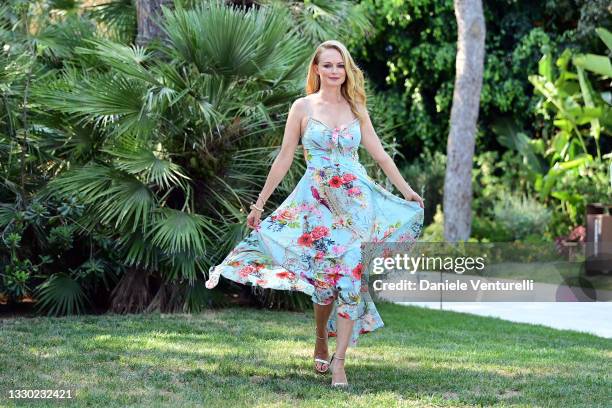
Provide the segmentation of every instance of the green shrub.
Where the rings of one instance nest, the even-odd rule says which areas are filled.
[[[439,203],[436,207],[435,215],[433,217],[433,222],[426,226],[423,230],[422,236],[419,241],[424,242],[444,242],[444,217],[442,212],[442,208]]]
[[[575,172],[566,172],[556,180],[555,188],[550,195],[558,200],[552,200],[554,212],[550,226],[551,232],[556,236],[566,234],[569,230],[577,225],[584,225],[586,221],[586,203],[610,203],[612,196],[612,189],[608,172],[607,163],[600,161],[593,161],[586,164]]]
[[[513,194],[506,197],[506,200],[497,202],[493,209],[494,219],[510,232],[510,235],[513,240],[521,240],[532,234],[544,235],[551,218],[551,211],[544,205],[530,197],[520,196]]]
[[[475,216],[472,222],[471,237],[481,242],[507,242],[512,240],[512,234],[505,225],[493,219],[483,216]]]
[[[495,151],[486,151],[475,156],[472,174],[474,202],[472,206],[475,217],[491,217],[491,210],[496,202],[504,200],[512,192],[520,192],[531,196],[535,191],[531,182],[531,177],[525,163],[525,159],[517,153],[513,151],[507,151],[502,154]]]

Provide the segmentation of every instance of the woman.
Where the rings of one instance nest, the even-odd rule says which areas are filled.
[[[206,286],[210,289],[216,286],[220,275],[237,282],[275,289],[302,291],[312,296],[316,325],[316,337],[314,355],[315,370],[320,373],[332,371],[332,385],[348,385],[344,368],[345,354],[349,344],[356,345],[358,336],[384,326],[368,292],[367,277],[362,278],[363,270],[361,244],[367,242],[414,242],[420,233],[423,220],[423,200],[404,180],[390,156],[385,152],[370,120],[366,106],[363,75],[342,43],[331,40],[319,45],[312,56],[306,81],[306,96],[296,100],[290,108],[281,149],[272,166],[256,203],[252,204],[247,223],[254,231],[234,248],[221,264],[211,268]],[[285,201],[264,220],[259,221],[266,202],[290,167],[301,137],[308,169]],[[406,199],[404,200],[388,192],[370,178],[358,160],[357,152],[360,142]],[[329,361],[327,339],[336,336],[336,350]]]

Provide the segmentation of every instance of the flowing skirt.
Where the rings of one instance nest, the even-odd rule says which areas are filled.
[[[366,270],[367,263],[363,257],[362,245],[366,243],[389,242],[415,243],[423,226],[423,210],[416,201],[407,201],[392,194],[369,177],[361,164],[349,167],[327,166],[310,166],[295,188],[279,207],[261,221],[259,226],[238,244],[220,264],[211,268],[206,286],[212,289],[220,276],[239,283],[280,290],[300,291],[310,296],[313,302],[323,305],[334,304],[327,327],[329,336],[337,336],[337,317],[355,320],[350,344],[355,347],[360,334],[372,332],[384,325],[369,292]]]

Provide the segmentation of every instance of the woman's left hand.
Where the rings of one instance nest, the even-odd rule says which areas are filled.
[[[416,201],[422,209],[423,207],[424,209],[424,205],[423,201],[424,201],[417,193],[412,190],[410,190],[410,191],[404,194],[404,198],[408,201]]]

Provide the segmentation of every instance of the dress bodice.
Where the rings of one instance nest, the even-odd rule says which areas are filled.
[[[359,336],[385,326],[368,291],[368,267],[371,257],[364,253],[362,244],[367,242],[388,243],[412,243],[419,234],[423,221],[423,211],[417,203],[404,200],[387,191],[368,176],[365,169],[359,162],[357,153],[362,137],[358,118],[336,129],[312,117],[310,108],[302,140],[307,163],[307,170],[293,190],[273,212],[231,251],[221,264],[210,268],[206,287],[211,290],[218,282],[221,275],[236,282],[270,289],[299,291],[311,296],[313,303],[329,305],[334,302],[327,325],[328,336],[337,336],[340,318],[354,320],[350,341],[351,346],[356,345]]]
[[[361,139],[360,123],[357,117],[347,124],[333,128],[313,117],[309,116],[302,139],[302,143],[306,152],[306,158],[308,167],[323,167],[331,165],[351,166],[352,167],[356,165],[360,167],[357,154]]]

